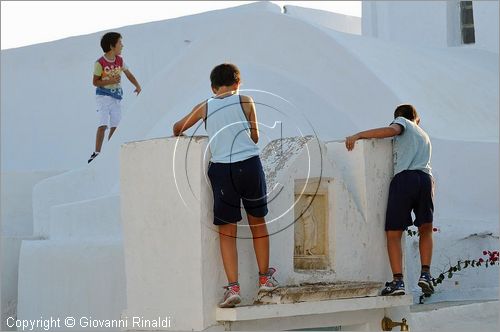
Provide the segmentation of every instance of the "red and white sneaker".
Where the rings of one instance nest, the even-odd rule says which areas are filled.
[[[234,307],[241,302],[240,290],[240,286],[239,285],[235,285],[231,286],[227,285],[229,286],[222,287],[227,290],[225,291],[224,296],[222,300],[219,304],[220,309],[221,308],[232,308]]]
[[[279,285],[278,281],[274,278],[274,274],[275,274],[277,270],[276,269],[271,267],[269,269],[267,274],[263,276],[259,276],[259,291],[265,291],[267,292],[275,290]]]

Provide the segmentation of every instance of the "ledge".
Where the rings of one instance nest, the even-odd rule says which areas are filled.
[[[305,283],[297,286],[290,286],[280,287],[274,291],[270,292],[259,292],[253,305],[264,304],[287,304],[305,302],[313,302],[329,300],[360,298],[372,296],[377,296],[379,293],[379,289],[384,285],[379,282],[340,281],[332,283],[315,283],[309,284]]]
[[[413,296],[410,294],[401,296],[378,296],[359,298],[344,299],[294,303],[284,304],[271,304],[243,306],[232,308],[216,308],[216,321],[241,321],[263,319],[289,317],[307,315],[327,314],[339,312],[345,312],[372,309],[378,309],[402,306],[408,306],[413,304]]]

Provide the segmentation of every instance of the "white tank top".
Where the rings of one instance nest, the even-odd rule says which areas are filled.
[[[250,136],[250,126],[247,119],[241,104],[239,94],[235,94],[222,98],[211,98],[207,100],[207,115],[205,121],[205,127],[209,137],[209,144],[212,156],[211,161],[217,163],[231,163],[245,160],[255,156],[259,155],[259,148],[253,141]]]

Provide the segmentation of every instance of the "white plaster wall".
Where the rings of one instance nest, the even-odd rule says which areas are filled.
[[[409,102],[415,106],[421,117],[423,127],[431,137],[456,141],[498,142],[498,69],[498,55],[477,49],[458,48],[438,49],[404,45],[361,37],[352,37],[332,31],[328,33],[338,42],[351,51],[355,57],[370,69],[397,97],[396,105],[385,106],[375,101],[369,109],[378,114],[378,118],[371,123],[369,127],[387,125],[392,120],[395,107],[398,103]]]
[[[473,1],[473,8],[475,39],[475,43],[468,45],[462,44],[460,26],[460,9],[458,0],[450,0],[446,1],[362,1],[362,35],[369,36],[403,44],[412,45],[438,47],[463,47],[484,49],[498,54],[499,9],[497,1]]]
[[[469,230],[472,225],[483,225],[498,235],[498,219],[499,213],[498,202],[494,202],[494,198],[498,197],[498,171],[499,152],[497,143],[491,143],[443,140],[435,138],[432,139],[433,147],[433,171],[436,181],[436,208],[435,212],[438,219],[443,219],[459,221],[475,221],[460,226],[460,228]],[[443,229],[443,232],[450,233],[452,229]],[[467,167],[470,162],[474,163],[475,167]],[[474,231],[481,231],[484,229],[478,228]],[[474,202],[473,207],[469,202]]]
[[[6,321],[8,317],[16,317],[18,298],[18,265],[21,245],[23,240],[35,239],[31,237],[16,237],[2,236],[0,240],[1,250],[0,250],[2,266],[0,276],[1,286],[1,290],[0,294],[1,298],[1,316],[0,330],[13,330],[7,326]]]
[[[497,54],[499,53],[499,1],[473,1],[473,7],[474,23],[476,43],[475,46],[488,50]]]
[[[195,142],[190,143],[188,137],[177,140],[159,139],[141,142],[135,142],[124,145],[121,155],[122,207],[126,275],[127,281],[127,300],[126,315],[147,317],[170,316],[173,328],[177,330],[200,330],[208,326],[205,322],[203,308],[205,302],[203,285],[202,262],[208,258],[213,265],[212,269],[221,269],[220,262],[214,260],[214,256],[205,254],[202,239],[202,231],[208,224],[201,224],[200,211],[210,211],[209,202],[200,197],[200,187],[208,185],[203,182],[202,159],[203,145]],[[219,287],[214,281],[213,287]]]
[[[2,172],[0,181],[1,191],[1,199],[0,203],[1,209],[1,216],[2,234],[10,236],[27,236],[33,234],[33,218],[32,197],[33,187],[39,182],[45,179],[56,175],[63,172]]]
[[[272,319],[264,319],[234,322],[229,325],[231,331],[255,331],[272,330],[276,331],[281,330],[295,330],[299,329],[316,330],[328,330],[333,327],[341,327],[341,330],[348,331],[377,331],[380,327],[380,322],[384,315],[384,309],[375,309],[373,310],[360,310],[349,312],[344,312],[321,315],[298,315],[291,317]],[[360,323],[361,320],[365,323]]]
[[[17,319],[30,319],[34,320],[48,317],[61,318],[61,330],[67,330],[62,323],[65,317],[72,316],[78,321],[82,317],[91,317],[98,320],[111,319],[119,319],[126,303],[124,258],[122,241],[118,239],[96,240],[89,239],[77,242],[73,240],[63,239],[59,240],[43,240],[23,241],[21,248],[19,264],[19,282]],[[75,328],[81,329],[78,322]]]
[[[480,329],[486,331],[493,331],[498,330],[499,324],[498,314],[499,310],[499,305],[497,301],[486,302],[460,305],[440,306],[436,306],[434,309],[412,312],[410,330],[418,332],[421,331],[441,331],[445,330],[450,331],[463,332]]]
[[[471,230],[472,226],[467,229],[467,224],[453,220],[442,222],[438,221],[437,225],[441,231],[433,235],[434,243],[431,271],[434,277],[438,277],[440,273],[444,273],[445,277],[444,281],[435,288],[435,294],[424,301],[427,303],[434,303],[444,301],[457,301],[489,299],[498,299],[499,281],[499,269],[498,265],[486,268],[484,264],[480,267],[469,267],[460,271],[454,273],[452,278],[448,279],[446,272],[451,265],[456,265],[459,260],[473,259],[478,260],[481,256],[484,260],[486,257],[482,255],[483,250],[498,250],[498,235],[491,235],[489,230],[482,232],[476,229],[487,229],[484,225],[475,225],[476,230]],[[421,292],[417,284],[420,273],[420,260],[417,237],[407,237],[406,250],[406,269],[407,287],[413,292],[416,303]],[[457,223],[460,229],[450,235],[450,229],[457,228]]]
[[[389,184],[392,174],[392,143],[387,140],[360,141],[353,152],[347,152],[344,143],[328,143],[328,156],[338,165],[352,163],[353,160],[358,160],[358,164],[350,169],[340,168],[344,174],[349,173],[364,177],[364,186],[357,190],[366,198],[366,205],[358,206],[350,193],[353,183],[346,185],[343,178],[338,181],[341,185],[336,188],[336,193],[342,191],[348,193],[343,196],[350,199],[340,200],[335,213],[336,237],[336,272],[340,280],[362,280],[385,281],[391,274],[389,268],[386,252],[384,226]],[[360,206],[364,210],[359,210]]]
[[[447,45],[447,1],[362,1],[362,35],[374,37],[381,39],[404,44],[412,44],[439,47],[443,47]]]
[[[285,5],[284,10],[285,14],[298,19],[303,20],[311,24],[320,26],[346,33],[361,35],[361,18],[356,16],[344,15],[336,13],[290,5]]]
[[[1,228],[1,288],[2,288],[0,309],[2,320],[1,330],[7,330],[6,317],[16,317],[18,297],[18,265],[20,254],[20,249],[22,241],[28,239],[32,239],[33,227],[32,190],[36,183],[42,180],[60,173],[60,171],[51,171],[42,172],[2,172],[0,181],[1,191],[1,199],[0,203],[1,211],[1,216],[0,220]]]
[[[62,39],[57,41],[1,51],[1,139],[2,143],[1,156],[2,171],[51,170],[72,169],[85,166],[88,158],[93,151],[98,118],[95,109],[95,89],[92,85],[93,63],[103,54],[99,42],[104,31],[81,36]],[[190,51],[190,46],[206,38],[211,38],[215,32],[207,27],[229,15],[239,15],[250,16],[259,11],[280,13],[280,7],[270,3],[258,3],[238,8],[234,8],[162,21],[117,28],[123,36],[124,48],[123,52],[124,60],[143,87],[143,94],[136,98],[133,92],[134,88],[125,77],[123,81],[124,97],[122,103],[123,115],[130,113],[136,102],[147,98],[147,91],[156,88],[149,83],[168,66],[174,64],[177,59]],[[72,79],[70,84],[54,86],[46,83],[60,80],[61,75]],[[164,91],[165,84],[155,89]],[[163,103],[161,107],[167,107],[168,103]]]
[[[121,157],[122,207],[127,283],[127,316],[138,315],[146,316],[171,315],[173,327],[180,330],[206,328],[216,324],[214,308],[222,294],[221,288],[226,282],[219,251],[217,229],[213,226],[212,201],[210,186],[205,177],[207,160],[203,158],[207,139],[184,137],[128,143],[124,145]],[[382,220],[380,215],[385,208],[386,195],[379,195],[380,191],[386,192],[391,170],[391,141],[360,143],[358,148],[365,154],[363,161],[370,170],[364,176],[377,178],[373,180],[365,179],[369,185],[365,190],[368,197],[378,196],[380,201],[369,207],[372,211],[380,211],[365,220],[361,216],[340,176],[340,172],[334,169],[328,156],[344,157],[338,148],[328,154],[325,145],[312,138],[298,153],[285,155],[284,165],[269,157],[263,159],[263,164],[279,169],[276,182],[283,191],[269,198],[268,230],[270,235],[270,264],[278,269],[278,278],[283,285],[291,285],[303,282],[332,282],[340,280],[383,281],[388,273]],[[293,271],[295,179],[316,178],[320,176],[331,179],[329,205],[329,231],[332,265],[329,271],[309,273]],[[242,288],[243,304],[252,304],[257,294],[258,275],[250,232],[245,218],[238,225],[239,280]],[[187,297],[185,289],[175,284],[180,279],[191,287]]]
[[[444,189],[440,197],[455,197],[450,191],[465,193],[457,203],[464,203],[463,218],[476,221],[476,215],[498,217],[498,197],[497,182],[488,180],[495,176],[488,172],[498,168],[498,162],[485,157],[498,143],[498,55],[470,48],[441,50],[404,46],[323,29],[280,13],[279,7],[268,3],[124,28],[125,60],[145,88],[139,97],[132,96],[131,86],[125,83],[124,118],[112,141],[106,144],[102,154],[89,166],[85,163],[93,145],[95,130],[93,91],[88,78],[92,63],[100,53],[98,42],[101,33],[2,52],[2,96],[1,101],[2,131],[2,171],[75,169],[70,172],[46,180],[35,187],[33,197],[34,233],[46,237],[50,236],[51,211],[54,206],[69,205],[119,193],[119,148],[125,142],[169,135],[172,123],[186,113],[195,103],[209,96],[208,74],[215,63],[231,61],[241,65],[245,88],[268,90],[288,100],[298,111],[290,113],[293,107],[284,108],[282,115],[301,114],[301,124],[308,122],[322,140],[338,139],[363,128],[387,125],[395,105],[404,101],[413,101],[422,116],[424,127],[432,137],[450,141],[449,145],[443,144],[442,149],[460,157],[462,142],[477,142],[477,154],[473,154],[478,168],[487,170],[476,175],[485,189],[468,194],[469,180],[463,185],[451,178],[438,184]],[[60,63],[66,76],[78,78],[73,85],[62,86],[57,89],[44,83]],[[205,27],[222,23],[236,27],[222,38]],[[452,198],[442,202],[441,217],[453,216],[457,204]],[[457,159],[456,169],[468,177],[469,155]],[[259,117],[269,125],[277,117],[274,113],[260,112]],[[26,250],[27,259],[37,260],[45,253]],[[434,162],[436,172],[447,167],[447,159]],[[51,298],[44,293],[37,297],[38,303],[51,304]],[[25,305],[31,298],[30,288],[23,293]],[[497,224],[497,219],[486,221],[488,229]],[[152,43],[157,46],[155,54],[142,51],[152,48]],[[362,201],[360,192],[354,195],[353,202]],[[67,260],[73,252],[57,253]],[[39,265],[34,265],[23,273],[33,273]],[[33,98],[25,98],[24,89],[31,91]],[[80,286],[88,287],[88,282],[81,279]],[[78,272],[74,272],[72,280],[79,280]],[[26,74],[33,78],[26,86]],[[481,144],[485,142],[492,145],[482,149]],[[276,132],[268,131],[271,137],[276,138]],[[465,224],[455,224],[454,229],[458,229]],[[161,39],[145,37],[160,35]],[[273,100],[261,95],[263,101]],[[256,271],[250,264],[248,271]],[[212,251],[217,243],[211,242]],[[243,249],[250,253],[247,244]],[[482,160],[491,161],[487,166]]]
[[[77,239],[88,238],[107,238],[111,237],[120,239],[122,235],[120,212],[120,198],[117,194],[110,196],[106,196],[95,199],[53,206],[51,209],[50,224],[51,231],[50,236],[51,239],[65,238],[73,238]]]

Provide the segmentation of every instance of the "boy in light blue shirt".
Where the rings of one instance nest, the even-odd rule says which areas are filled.
[[[408,104],[398,105],[394,113],[394,121],[387,127],[373,129],[361,132],[346,138],[345,142],[346,148],[350,151],[354,149],[355,143],[359,139],[382,138],[394,137],[393,146],[394,176],[390,185],[385,228],[387,239],[387,246],[390,263],[393,274],[393,281],[386,283],[381,295],[401,295],[405,294],[402,269],[402,256],[401,239],[403,231],[413,224],[419,228],[419,248],[422,267],[421,274],[418,284],[422,289],[423,293],[429,295],[434,292],[433,283],[430,271],[433,243],[432,235],[433,229],[433,213],[434,181],[431,171],[431,160],[432,148],[430,140],[426,132],[419,126],[420,118],[414,107]],[[415,213],[416,219],[412,222],[411,211]]]

